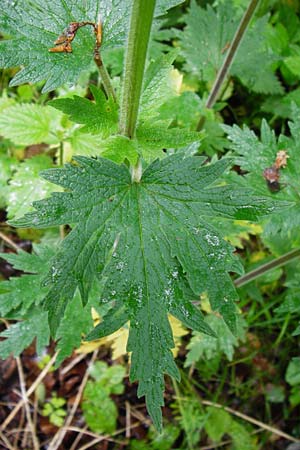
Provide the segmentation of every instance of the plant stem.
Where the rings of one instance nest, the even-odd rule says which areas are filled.
[[[172,378],[173,385],[175,392],[176,396],[176,400],[177,400],[180,412],[182,418],[183,426],[186,432],[186,435],[188,447],[190,450],[194,449],[190,439],[189,427],[187,421],[187,417],[185,413],[185,409],[182,400],[181,394],[178,387],[176,380]]]
[[[291,251],[259,267],[240,277],[234,281],[235,287],[240,287],[245,285],[259,277],[272,270],[280,267],[294,260],[295,259],[300,257],[300,248]]]
[[[219,92],[226,77],[242,40],[251,20],[253,16],[259,0],[251,0],[249,5],[242,19],[234,36],[226,56],[222,65],[219,70],[210,93],[206,103],[206,108],[211,109],[214,105],[218,97]],[[206,119],[202,116],[199,121],[197,127],[197,131],[201,130]]]
[[[98,48],[96,48],[94,52],[94,60],[98,68],[101,78],[104,89],[107,96],[107,98],[111,96],[114,100],[116,103],[116,95],[113,87],[111,81],[110,77],[106,68],[104,64]]]
[[[59,164],[57,165],[62,166],[64,165],[64,143],[61,141],[59,145],[59,156],[58,160]]]
[[[254,418],[240,412],[231,408],[218,403],[216,403],[206,400],[200,399],[201,403],[206,406],[210,406],[216,408],[224,410],[230,414],[240,418],[241,419],[270,432],[287,440],[294,442],[300,442],[300,440],[288,434],[283,432],[277,428],[273,427]]]
[[[136,164],[137,165],[131,168],[131,172],[132,182],[134,182],[139,183],[141,179],[142,175],[142,163],[140,158]]]
[[[134,137],[137,121],[144,74],[147,51],[156,0],[134,0],[132,10],[125,65],[125,70],[122,94],[119,129],[120,134],[124,135],[130,138]]]

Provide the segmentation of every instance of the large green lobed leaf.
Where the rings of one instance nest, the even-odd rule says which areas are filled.
[[[164,372],[179,379],[179,373],[173,360],[171,349],[174,345],[168,314],[172,314],[189,327],[201,332],[212,333],[199,310],[189,301],[197,298],[202,292],[207,291],[213,309],[220,312],[230,328],[234,331],[236,314],[234,301],[238,298],[228,272],[241,272],[241,267],[229,244],[222,240],[218,233],[210,224],[210,217],[220,216],[227,218],[256,220],[260,215],[274,210],[274,205],[244,190],[235,190],[228,186],[216,185],[216,180],[230,164],[229,160],[224,159],[215,164],[203,166],[203,157],[185,157],[181,154],[176,154],[160,161],[156,161],[145,170],[140,183],[132,182],[130,173],[125,165],[118,165],[108,160],[76,157],[76,164],[70,164],[61,169],[52,169],[42,172],[46,179],[65,188],[66,192],[53,194],[50,198],[34,203],[35,211],[14,222],[15,226],[41,228],[64,224],[72,224],[73,229],[63,242],[51,265],[51,269],[46,281],[49,288],[44,307],[48,310],[52,335],[56,336],[64,313],[77,288],[81,291],[83,302],[87,302],[91,285],[96,277],[102,286],[101,303],[110,303],[112,308],[88,338],[98,338],[113,332],[130,320],[130,332],[127,349],[132,352],[131,381],[139,380],[138,396],[145,395],[148,410],[157,427],[161,428],[161,414],[160,407],[163,403]]]
[[[12,38],[0,42],[0,67],[8,67],[25,66],[11,81],[12,87],[27,82],[46,80],[43,92],[48,92],[65,83],[76,83],[81,71],[93,66],[93,51],[95,43],[92,27],[81,28],[72,44],[73,52],[68,54],[54,53],[49,53],[49,48],[53,47],[55,39],[73,22],[89,21],[96,22],[100,13],[103,24],[103,35],[102,50],[124,46],[127,33],[132,4],[131,0],[80,0],[69,2],[65,0],[20,0],[16,1],[2,0],[0,6],[0,31],[4,30]],[[168,9],[181,3],[183,0],[158,0],[155,13],[156,17],[165,13]]]

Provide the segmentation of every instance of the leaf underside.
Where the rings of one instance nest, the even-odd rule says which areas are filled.
[[[127,350],[132,353],[131,380],[139,380],[138,396],[146,396],[147,408],[157,428],[161,428],[161,406],[163,405],[164,373],[180,378],[170,349],[174,347],[172,333],[168,319],[168,313],[182,321],[185,326],[207,333],[212,333],[199,310],[190,301],[199,299],[200,293],[207,292],[213,309],[219,311],[230,328],[234,331],[236,314],[234,302],[237,297],[228,272],[241,272],[241,267],[229,244],[223,241],[215,229],[209,223],[211,217],[219,216],[227,218],[255,220],[261,215],[274,210],[274,205],[245,191],[235,190],[228,186],[212,185],[230,164],[230,160],[224,159],[212,165],[202,166],[203,158],[197,157],[184,158],[180,153],[159,161],[155,161],[144,172],[140,183],[132,182],[130,173],[125,165],[119,165],[102,158],[75,157],[75,164],[70,164],[61,169],[52,169],[42,172],[43,177],[55,184],[62,186],[67,191],[54,193],[50,198],[34,203],[35,211],[12,223],[18,227],[33,227],[42,228],[57,225],[72,224],[73,229],[63,242],[51,265],[51,270],[45,282],[49,289],[44,305],[49,314],[50,327],[55,338],[67,306],[79,287],[84,304],[88,301],[89,291],[96,277],[101,283],[101,304],[111,303],[112,307],[102,321],[90,335],[89,339],[100,338],[117,330],[129,320],[130,328]]]

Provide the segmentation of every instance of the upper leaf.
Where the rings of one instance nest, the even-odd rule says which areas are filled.
[[[49,48],[53,47],[54,42],[68,26],[72,22],[90,21],[96,23],[99,13],[103,22],[103,36],[102,49],[113,48],[124,45],[129,23],[132,2],[128,0],[88,0],[84,2],[79,0],[70,2],[63,0],[35,0],[31,1],[21,0],[14,2],[10,0],[2,0],[0,6],[0,30],[2,29],[13,38],[0,42],[0,67],[13,67],[23,65],[24,67],[14,78],[10,84],[13,86],[28,82],[47,81],[42,91],[47,92],[65,83],[76,83],[81,71],[91,66],[95,41],[92,27],[81,28],[72,44],[73,52],[66,54],[49,53]],[[181,3],[181,0],[158,0],[155,13],[158,16],[165,13],[167,9]]]
[[[83,97],[75,96],[72,98],[63,98],[54,100],[48,103],[52,106],[70,116],[70,119],[75,122],[84,125],[82,131],[87,132],[96,133],[105,138],[117,131],[118,115],[118,108],[112,98],[106,99],[104,94],[102,91],[91,85],[90,88],[96,102],[93,102]]]
[[[51,169],[42,173],[45,178],[65,188],[66,192],[53,194],[50,198],[34,203],[36,211],[13,223],[18,227],[34,226],[40,228],[68,223],[75,226],[65,239],[52,263],[50,272],[46,282],[49,287],[45,305],[48,310],[52,331],[55,335],[67,305],[79,286],[83,300],[87,301],[89,291],[95,276],[100,279],[102,288],[101,302],[112,302],[112,308],[92,333],[90,338],[99,338],[112,333],[130,320],[129,340],[127,349],[132,352],[131,380],[140,380],[138,395],[145,395],[148,409],[157,427],[161,427],[161,416],[160,407],[163,403],[163,374],[168,373],[178,379],[179,375],[170,350],[174,344],[168,317],[169,312],[189,327],[199,331],[211,332],[200,312],[190,301],[204,291],[208,292],[212,308],[220,312],[232,330],[235,325],[235,305],[236,293],[228,272],[242,271],[238,261],[232,254],[232,247],[220,238],[216,230],[209,224],[210,218],[218,215],[229,218],[254,219],[275,207],[261,198],[253,198],[248,191],[234,190],[227,186],[211,186],[230,163],[228,159],[209,166],[201,166],[203,158],[195,157],[185,158],[179,153],[150,165],[144,173],[140,183],[132,182],[128,169],[105,159],[92,159],[84,157],[76,157],[76,165],[67,165],[62,169]]]
[[[231,148],[236,152],[237,156],[236,162],[246,173],[245,177],[248,186],[252,186],[256,191],[263,195],[276,196],[277,199],[289,202],[294,207],[284,209],[267,221],[264,227],[263,236],[268,245],[278,254],[288,251],[293,247],[298,247],[300,243],[299,226],[300,228],[300,202],[298,193],[300,188],[299,149],[300,130],[299,126],[300,110],[295,107],[293,114],[293,122],[289,123],[291,134],[290,138],[282,135],[277,139],[274,133],[265,121],[262,122],[260,139],[246,126],[242,129],[236,126],[231,127],[223,126],[231,142]],[[277,154],[281,149],[288,155],[286,167],[282,167],[279,171],[279,192],[271,192],[264,177],[264,171],[274,165],[276,160]]]
[[[163,62],[162,67],[159,63],[157,68],[151,69],[142,97],[143,101],[142,118],[149,117],[148,121],[141,120],[136,131],[136,135],[132,140],[117,134],[118,107],[111,99],[105,100],[104,94],[93,86],[90,87],[95,99],[95,103],[85,98],[75,96],[71,98],[59,99],[51,101],[50,105],[69,115],[72,120],[84,126],[78,131],[96,133],[103,140],[94,148],[94,154],[99,154],[116,162],[121,163],[126,158],[134,165],[139,154],[147,161],[151,161],[157,157],[163,157],[163,149],[174,148],[181,148],[193,142],[201,140],[203,134],[178,128],[169,128],[169,121],[156,121],[153,125],[153,120],[158,113],[158,108],[165,99],[164,95],[153,95],[155,84],[159,84],[158,94],[160,89],[168,87],[168,75],[171,70],[171,61],[175,58],[168,55],[167,63]],[[175,90],[171,87],[165,91],[169,94]],[[159,74],[159,83],[156,79]]]
[[[230,2],[220,4],[216,11],[209,4],[206,10],[197,5],[193,0],[189,11],[185,19],[187,25],[182,35],[182,54],[186,59],[188,68],[206,81],[212,82],[224,59],[240,20]],[[230,70],[230,74],[236,76],[252,91],[262,93],[282,93],[283,89],[275,75],[271,66],[275,58],[267,48],[265,36],[267,19],[264,17],[257,20],[250,28],[242,41]]]

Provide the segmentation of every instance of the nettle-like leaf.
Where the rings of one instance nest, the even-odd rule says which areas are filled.
[[[134,140],[117,134],[118,126],[118,108],[111,98],[106,100],[103,92],[93,86],[90,87],[96,102],[77,96],[70,98],[53,100],[49,104],[70,116],[71,120],[84,126],[76,133],[95,133],[104,139],[95,148],[94,154],[100,155],[121,164],[126,157],[132,164],[135,164],[139,154],[148,162],[158,157],[164,156],[163,149],[176,148],[181,148],[187,145],[201,140],[203,136],[196,132],[184,129],[174,128],[169,128],[170,120],[158,120],[159,108],[166,99],[174,97],[177,92],[178,84],[181,84],[181,77],[173,68],[172,64],[177,52],[172,52],[162,57],[159,61],[150,63],[146,72],[143,94],[141,98],[140,117]]]
[[[1,253],[0,257],[12,264],[15,269],[28,273],[19,277],[14,277],[9,280],[1,282],[0,291],[0,313],[2,317],[10,317],[10,315],[16,318],[21,318],[25,316],[27,312],[31,307],[40,305],[48,290],[42,286],[42,281],[49,270],[49,260],[55,255],[55,250],[51,248],[40,245],[41,246],[34,246],[34,252],[32,254],[19,250],[18,254],[13,254]]]
[[[205,81],[211,82],[214,78],[224,59],[239,23],[240,18],[230,3],[222,4],[215,10],[209,4],[205,10],[199,6],[192,0],[190,9],[184,19],[187,25],[182,34],[181,43],[181,52],[185,59],[187,68]],[[255,92],[267,94],[282,94],[283,90],[272,68],[272,64],[276,58],[267,47],[266,32],[267,16],[256,20],[247,32],[237,52],[232,66],[230,70],[230,74],[239,78],[241,82],[251,90]],[[255,68],[255,75],[252,69]]]
[[[12,325],[6,330],[0,333],[0,337],[4,337],[8,339],[0,341],[0,354],[3,359],[6,359],[10,354],[14,354],[16,356],[20,355],[24,349],[28,347],[32,342],[35,337],[37,340],[37,353],[40,355],[49,342],[50,332],[48,323],[47,312],[39,309],[32,310],[28,319]]]
[[[237,126],[230,127],[223,126],[231,142],[231,148],[239,155],[235,161],[243,170],[247,172],[244,177],[248,187],[252,186],[259,194],[272,196],[279,200],[290,202],[293,207],[284,209],[273,216],[271,220],[267,219],[262,236],[265,241],[272,249],[275,253],[280,254],[300,245],[300,203],[299,194],[300,186],[299,182],[300,178],[300,171],[298,162],[300,154],[299,149],[300,130],[299,125],[300,113],[300,109],[294,107],[293,116],[293,121],[289,123],[291,133],[290,137],[282,135],[277,139],[274,133],[265,121],[262,122],[260,139],[246,126],[242,129]],[[273,166],[275,163],[277,152],[284,149],[288,156],[286,167],[282,167],[279,172],[279,178],[280,188],[279,192],[272,193],[269,188],[263,175],[264,170]]]
[[[52,336],[56,335],[65,311],[77,288],[81,291],[83,302],[87,302],[89,291],[96,276],[101,282],[101,303],[111,302],[112,307],[99,325],[89,334],[89,339],[100,338],[117,330],[129,320],[130,328],[127,350],[132,353],[131,380],[139,380],[138,396],[145,395],[148,410],[157,427],[161,428],[161,414],[160,407],[163,403],[164,372],[179,379],[179,373],[173,360],[171,350],[174,344],[167,313],[172,314],[186,326],[202,332],[212,333],[201,313],[190,301],[204,291],[208,293],[212,308],[220,313],[230,328],[234,331],[236,312],[234,302],[237,296],[228,272],[242,272],[241,267],[229,244],[222,240],[215,229],[209,223],[210,217],[218,215],[229,218],[254,220],[274,209],[272,202],[253,196],[246,190],[236,190],[231,187],[213,185],[230,163],[229,159],[207,166],[202,166],[204,158],[175,154],[160,161],[156,161],[145,170],[139,183],[133,181],[126,165],[118,165],[106,159],[75,158],[76,163],[67,165],[62,169],[52,169],[42,173],[46,179],[65,188],[66,192],[53,194],[50,198],[34,203],[35,211],[14,222],[15,226],[41,228],[64,224],[72,224],[73,229],[65,239],[52,263],[47,282],[49,289],[44,306],[48,310]]]
[[[178,71],[174,69],[172,65],[175,59],[178,54],[178,50],[174,50],[166,54],[161,55],[157,60],[151,61],[146,70],[143,85],[143,91],[141,97],[139,115],[139,121],[141,122],[155,119],[159,114],[159,109],[161,105],[171,98],[179,94],[180,87],[182,82],[182,76]]]
[[[63,0],[19,0],[15,2],[8,0],[2,0],[0,7],[0,30],[2,29],[13,38],[0,42],[0,67],[14,67],[22,65],[25,67],[12,79],[11,85],[15,86],[23,83],[47,80],[42,92],[48,92],[65,83],[75,83],[82,71],[93,64],[93,51],[95,44],[95,40],[92,27],[81,29],[72,44],[73,52],[66,54],[49,53],[49,48],[53,47],[55,40],[68,26],[72,22],[79,22],[84,21],[97,22],[99,13],[103,22],[103,36],[102,49],[108,49],[123,46],[125,41],[128,28],[132,2],[128,0],[88,0],[84,2],[79,0],[69,3]],[[181,3],[179,0],[158,0],[155,13],[155,17],[165,13],[167,9]]]
[[[22,320],[14,324],[0,334],[0,337],[7,339],[0,341],[0,357],[4,359],[11,354],[17,356],[32,343],[33,339],[37,337],[37,352],[40,354],[49,341],[50,333],[48,322],[48,313],[42,309],[41,304],[47,292],[46,288],[42,286],[42,281],[49,270],[49,261],[55,252],[53,248],[41,245],[36,245],[32,254],[19,250],[18,254],[0,254],[1,257],[5,259],[17,269],[27,272],[26,275],[1,282],[0,291],[0,313],[2,317]]]
[[[75,96],[72,98],[64,98],[53,100],[48,104],[68,115],[72,121],[85,126],[81,129],[85,133],[96,133],[105,138],[116,132],[118,124],[118,108],[111,97],[107,101],[103,92],[91,84],[90,89],[94,97],[95,103],[85,98],[79,96]]]
[[[246,427],[234,420],[232,416],[226,411],[215,407],[208,407],[206,410],[207,414],[207,418],[204,425],[205,430],[210,438],[212,440],[217,443],[221,441],[223,435],[225,434],[230,436],[232,440],[232,450],[237,450],[241,449],[246,450],[253,450],[257,448],[256,442],[255,441]]]
[[[218,151],[224,151],[227,141],[224,136],[224,133],[219,123],[220,119],[214,111],[205,109],[205,99],[201,99],[197,94],[191,91],[185,91],[180,95],[169,98],[159,109],[159,120],[168,120],[172,119],[173,123],[177,126],[191,129],[195,131],[201,115],[205,117],[205,123],[203,127],[204,135],[202,138],[201,143],[200,152],[205,152],[206,155],[212,156]]]
[[[107,346],[111,347],[112,352],[111,357],[112,360],[116,360],[121,357],[127,354],[127,345],[129,333],[129,322],[115,332],[103,338],[91,341],[84,341],[80,347],[75,351],[78,353],[91,353],[96,349],[102,346]],[[170,315],[168,316],[173,335],[175,346],[172,350],[174,357],[178,356],[178,352],[181,345],[181,337],[186,335],[189,332],[182,326],[181,322],[174,317]],[[98,317],[98,323],[100,318]]]
[[[194,332],[192,337],[187,347],[189,351],[186,359],[185,366],[190,366],[194,363],[199,361],[201,358],[212,359],[217,356],[224,354],[230,362],[233,359],[234,349],[238,344],[240,340],[245,340],[245,332],[246,322],[239,315],[237,318],[237,331],[235,336],[232,333],[226,325],[221,317],[211,314],[206,317],[205,319],[207,323],[214,331],[217,337],[215,338],[206,334],[198,332]]]
[[[26,160],[20,164],[10,181],[6,189],[7,193],[8,205],[7,209],[9,218],[16,217],[20,217],[32,209],[32,202],[43,198],[55,190],[55,187],[51,184],[39,177],[40,171],[53,167],[53,162],[47,155],[38,155]]]
[[[93,302],[91,300],[85,305],[82,304],[79,292],[76,292],[74,296],[68,304],[58,329],[56,337],[58,341],[56,349],[60,351],[59,352],[56,362],[57,367],[67,357],[71,355],[74,349],[80,346],[83,334],[87,334],[93,327],[93,323],[91,309]]]
[[[60,126],[61,114],[53,108],[32,104],[18,104],[5,108],[0,114],[0,134],[6,138],[10,139],[14,143],[20,145],[29,145],[43,143],[56,144],[60,141],[53,131],[54,130],[58,131],[61,127]]]

